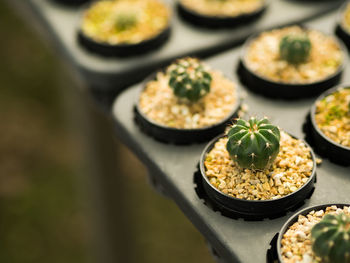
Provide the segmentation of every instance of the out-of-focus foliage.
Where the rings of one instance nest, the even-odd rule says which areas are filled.
[[[77,150],[82,148],[67,123],[61,89],[63,84],[76,88],[70,79],[63,73],[56,57],[29,28],[26,20],[22,20],[4,1],[0,0],[0,56],[1,60],[0,67],[0,262],[9,263],[68,263],[91,262],[92,226],[92,221],[87,208],[89,204],[86,195],[82,195],[86,174],[81,174],[82,158],[81,153]],[[129,209],[124,212],[128,220],[128,226],[118,226],[130,230],[130,238],[132,245],[132,251],[118,251],[118,253],[127,253],[128,262],[156,263],[161,262],[173,263],[178,262],[213,262],[202,237],[172,201],[159,197],[147,184],[145,168],[123,147],[119,145],[116,161],[120,168],[118,172],[120,176],[124,176],[126,190],[131,196],[123,201]]]

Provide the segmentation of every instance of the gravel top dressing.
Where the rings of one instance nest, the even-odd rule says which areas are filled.
[[[323,99],[317,102],[316,107],[316,111],[315,116],[316,122],[319,127],[324,134],[333,141],[340,144],[344,146],[350,147],[350,88],[342,88],[332,94],[327,96]]]
[[[282,130],[281,135],[280,150],[274,164],[268,169],[264,171],[245,169],[241,169],[230,157],[226,148],[227,138],[221,138],[216,142],[214,147],[207,155],[204,162],[206,170],[206,175],[212,185],[227,195],[238,198],[248,200],[266,200],[277,199],[292,193],[296,191],[300,188],[308,181],[314,167],[311,155],[310,150],[302,141],[293,138]]]
[[[203,128],[211,126],[225,119],[231,114],[238,99],[236,89],[236,85],[230,80],[225,77],[221,72],[211,70],[210,73],[212,77],[210,92],[205,96],[196,102],[190,102],[177,97],[169,86],[169,77],[166,73],[158,72],[156,80],[150,81],[142,92],[140,97],[139,104],[141,110],[148,118],[161,125],[181,129],[186,129]]]
[[[264,5],[266,1],[262,0],[231,0],[223,1],[201,0],[180,0],[181,4],[188,9],[200,14],[208,16],[217,17],[235,17],[243,14],[247,14],[255,12],[259,9]]]
[[[336,73],[343,61],[343,54],[341,48],[335,39],[320,32],[315,30],[305,30],[298,26],[292,26],[261,33],[258,37],[251,42],[247,48],[244,59],[247,66],[250,70],[259,76],[266,78],[271,81],[292,84],[308,84],[323,80]],[[307,34],[311,42],[311,47],[310,56],[307,61],[296,65],[288,62],[280,58],[279,46],[281,39],[285,36],[294,34]]]
[[[170,10],[161,2],[157,0],[125,0],[115,1],[103,0],[92,4],[91,6],[84,14],[81,26],[82,32],[87,36],[97,42],[113,45],[124,44],[136,44],[154,37],[162,32],[168,27],[170,16]]]
[[[306,263],[322,262],[322,260],[314,255],[312,248],[311,234],[311,230],[313,226],[321,221],[323,217],[327,214],[338,214],[343,213],[350,216],[350,207],[346,207],[346,206],[342,209],[336,206],[332,206],[325,209],[326,210],[313,211],[309,212],[306,216],[299,214],[298,221],[293,224],[287,231],[283,236],[281,249],[282,253],[283,263],[295,263],[299,262]]]
[[[346,8],[341,22],[343,27],[349,32],[350,32],[350,4],[348,4]]]

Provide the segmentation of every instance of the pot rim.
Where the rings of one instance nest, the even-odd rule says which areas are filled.
[[[214,146],[217,141],[222,138],[226,137],[226,134],[222,134],[216,137],[209,142],[204,149],[201,155],[200,160],[200,170],[202,177],[202,178],[211,188],[213,190],[217,193],[233,201],[237,201],[251,203],[251,204],[266,203],[283,200],[287,198],[289,198],[293,195],[296,195],[314,179],[316,175],[316,170],[317,166],[316,162],[316,158],[312,148],[310,146],[305,140],[297,138],[296,136],[289,134],[291,133],[286,133],[288,134],[295,139],[301,140],[309,149],[313,163],[312,173],[311,174],[307,181],[297,190],[287,195],[277,199],[261,200],[247,200],[234,197],[228,195],[224,193],[215,187],[210,183],[208,178],[205,174],[205,170],[204,161],[207,154]]]

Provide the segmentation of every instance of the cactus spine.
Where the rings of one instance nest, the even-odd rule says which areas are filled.
[[[307,61],[310,55],[311,47],[311,42],[309,38],[306,34],[294,34],[290,35],[284,36],[280,42],[280,57],[284,60],[291,64],[297,64],[302,63]]]
[[[137,18],[136,14],[130,13],[121,13],[116,16],[115,25],[115,26],[118,31],[124,31],[129,29],[135,26],[137,22]]]
[[[340,263],[350,263],[350,217],[342,213],[338,215],[333,215],[329,214],[325,215],[323,219],[311,229],[311,234],[313,245],[312,247],[315,255],[322,258],[323,262]]]
[[[280,133],[279,128],[271,124],[267,118],[263,118],[262,121],[252,117],[248,122],[242,119],[238,119],[236,124],[232,126],[228,133],[227,149],[232,159],[242,168],[261,170],[269,168],[273,163],[279,152]]]
[[[167,72],[170,77],[169,80],[169,85],[173,90],[175,95],[180,98],[184,98],[191,102],[195,102],[197,101],[208,93],[209,93],[212,79],[211,75],[208,68],[204,65],[197,59],[188,57],[177,61],[173,64],[168,67]]]

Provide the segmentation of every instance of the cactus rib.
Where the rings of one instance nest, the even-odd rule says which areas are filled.
[[[189,58],[180,59],[173,64],[168,67],[167,72],[169,76],[169,85],[173,90],[175,95],[180,98],[184,98],[191,102],[195,102],[210,92],[210,89],[212,78],[210,73],[208,67],[203,64],[197,59],[188,57]]]
[[[341,263],[350,263],[350,217],[342,213],[338,215],[326,214],[322,220],[311,229],[311,234],[313,245],[312,247],[315,255],[322,258],[324,262]]]
[[[232,126],[228,133],[228,138],[227,149],[232,159],[242,168],[262,170],[269,168],[271,166],[278,154],[280,145],[280,132],[278,128],[270,123],[268,119],[264,118],[259,121],[255,118],[251,118],[248,122],[242,119],[238,119],[236,124]]]
[[[307,61],[310,55],[312,45],[310,40],[307,34],[292,34],[290,35],[284,36],[280,42],[280,55],[281,59],[286,60],[288,63],[293,64],[299,64]]]

